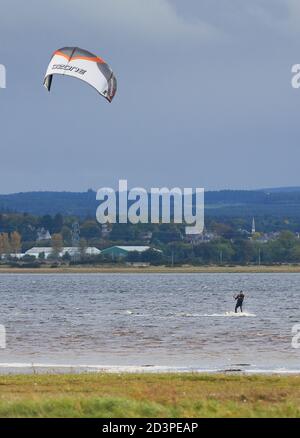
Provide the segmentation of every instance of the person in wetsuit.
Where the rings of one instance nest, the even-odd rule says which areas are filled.
[[[242,313],[243,311],[242,309],[243,303],[245,296],[243,292],[244,291],[240,291],[240,293],[234,297],[236,301],[235,312],[236,314],[238,310],[239,307]]]

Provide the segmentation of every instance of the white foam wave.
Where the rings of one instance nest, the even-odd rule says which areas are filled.
[[[256,317],[256,315],[252,313],[246,312],[242,312],[236,313],[232,311],[228,311],[230,312],[220,313],[205,314],[193,313],[179,313],[174,316],[185,317]]]
[[[11,372],[15,369],[26,371],[36,372],[43,371],[55,373],[58,370],[68,373],[81,372],[95,372],[118,373],[165,373],[169,372],[184,373],[194,372],[199,373],[217,373],[232,372],[246,374],[293,374],[300,375],[300,369],[277,368],[269,369],[260,368],[253,369],[246,367],[241,367],[241,369],[214,368],[182,367],[171,366],[151,365],[134,365],[124,366],[120,365],[78,364],[40,363],[24,363],[12,362],[10,363],[0,363],[0,369]]]
[[[248,312],[240,312],[236,313],[232,311],[230,311],[222,314],[218,314],[204,315],[207,316],[224,317],[256,317],[256,315]]]

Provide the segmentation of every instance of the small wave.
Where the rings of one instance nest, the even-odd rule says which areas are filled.
[[[191,313],[179,312],[181,313],[176,313],[175,316],[178,317],[198,317],[205,316],[197,313]]]
[[[156,316],[154,315],[141,313],[133,311],[127,310],[125,313],[125,314],[130,316],[130,315],[134,317],[143,317]]]

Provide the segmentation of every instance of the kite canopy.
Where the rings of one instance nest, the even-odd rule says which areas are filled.
[[[104,97],[110,102],[112,101],[117,89],[117,81],[110,67],[104,60],[88,51],[75,47],[64,47],[54,52],[49,64],[44,80],[44,85],[50,92],[53,75],[56,74],[71,76],[83,80],[93,87]]]

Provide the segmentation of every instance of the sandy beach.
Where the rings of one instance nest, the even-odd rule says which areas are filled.
[[[38,268],[14,268],[4,265],[0,267],[0,274],[13,274],[28,273],[32,274],[63,273],[67,273],[74,274],[79,273],[83,274],[94,273],[188,273],[270,273],[300,273],[300,264],[288,264],[284,265],[270,265],[226,266],[213,265],[207,266],[194,266],[188,265],[171,267],[165,266],[158,266],[138,267],[119,265],[85,265],[71,266],[51,267],[46,266]]]

